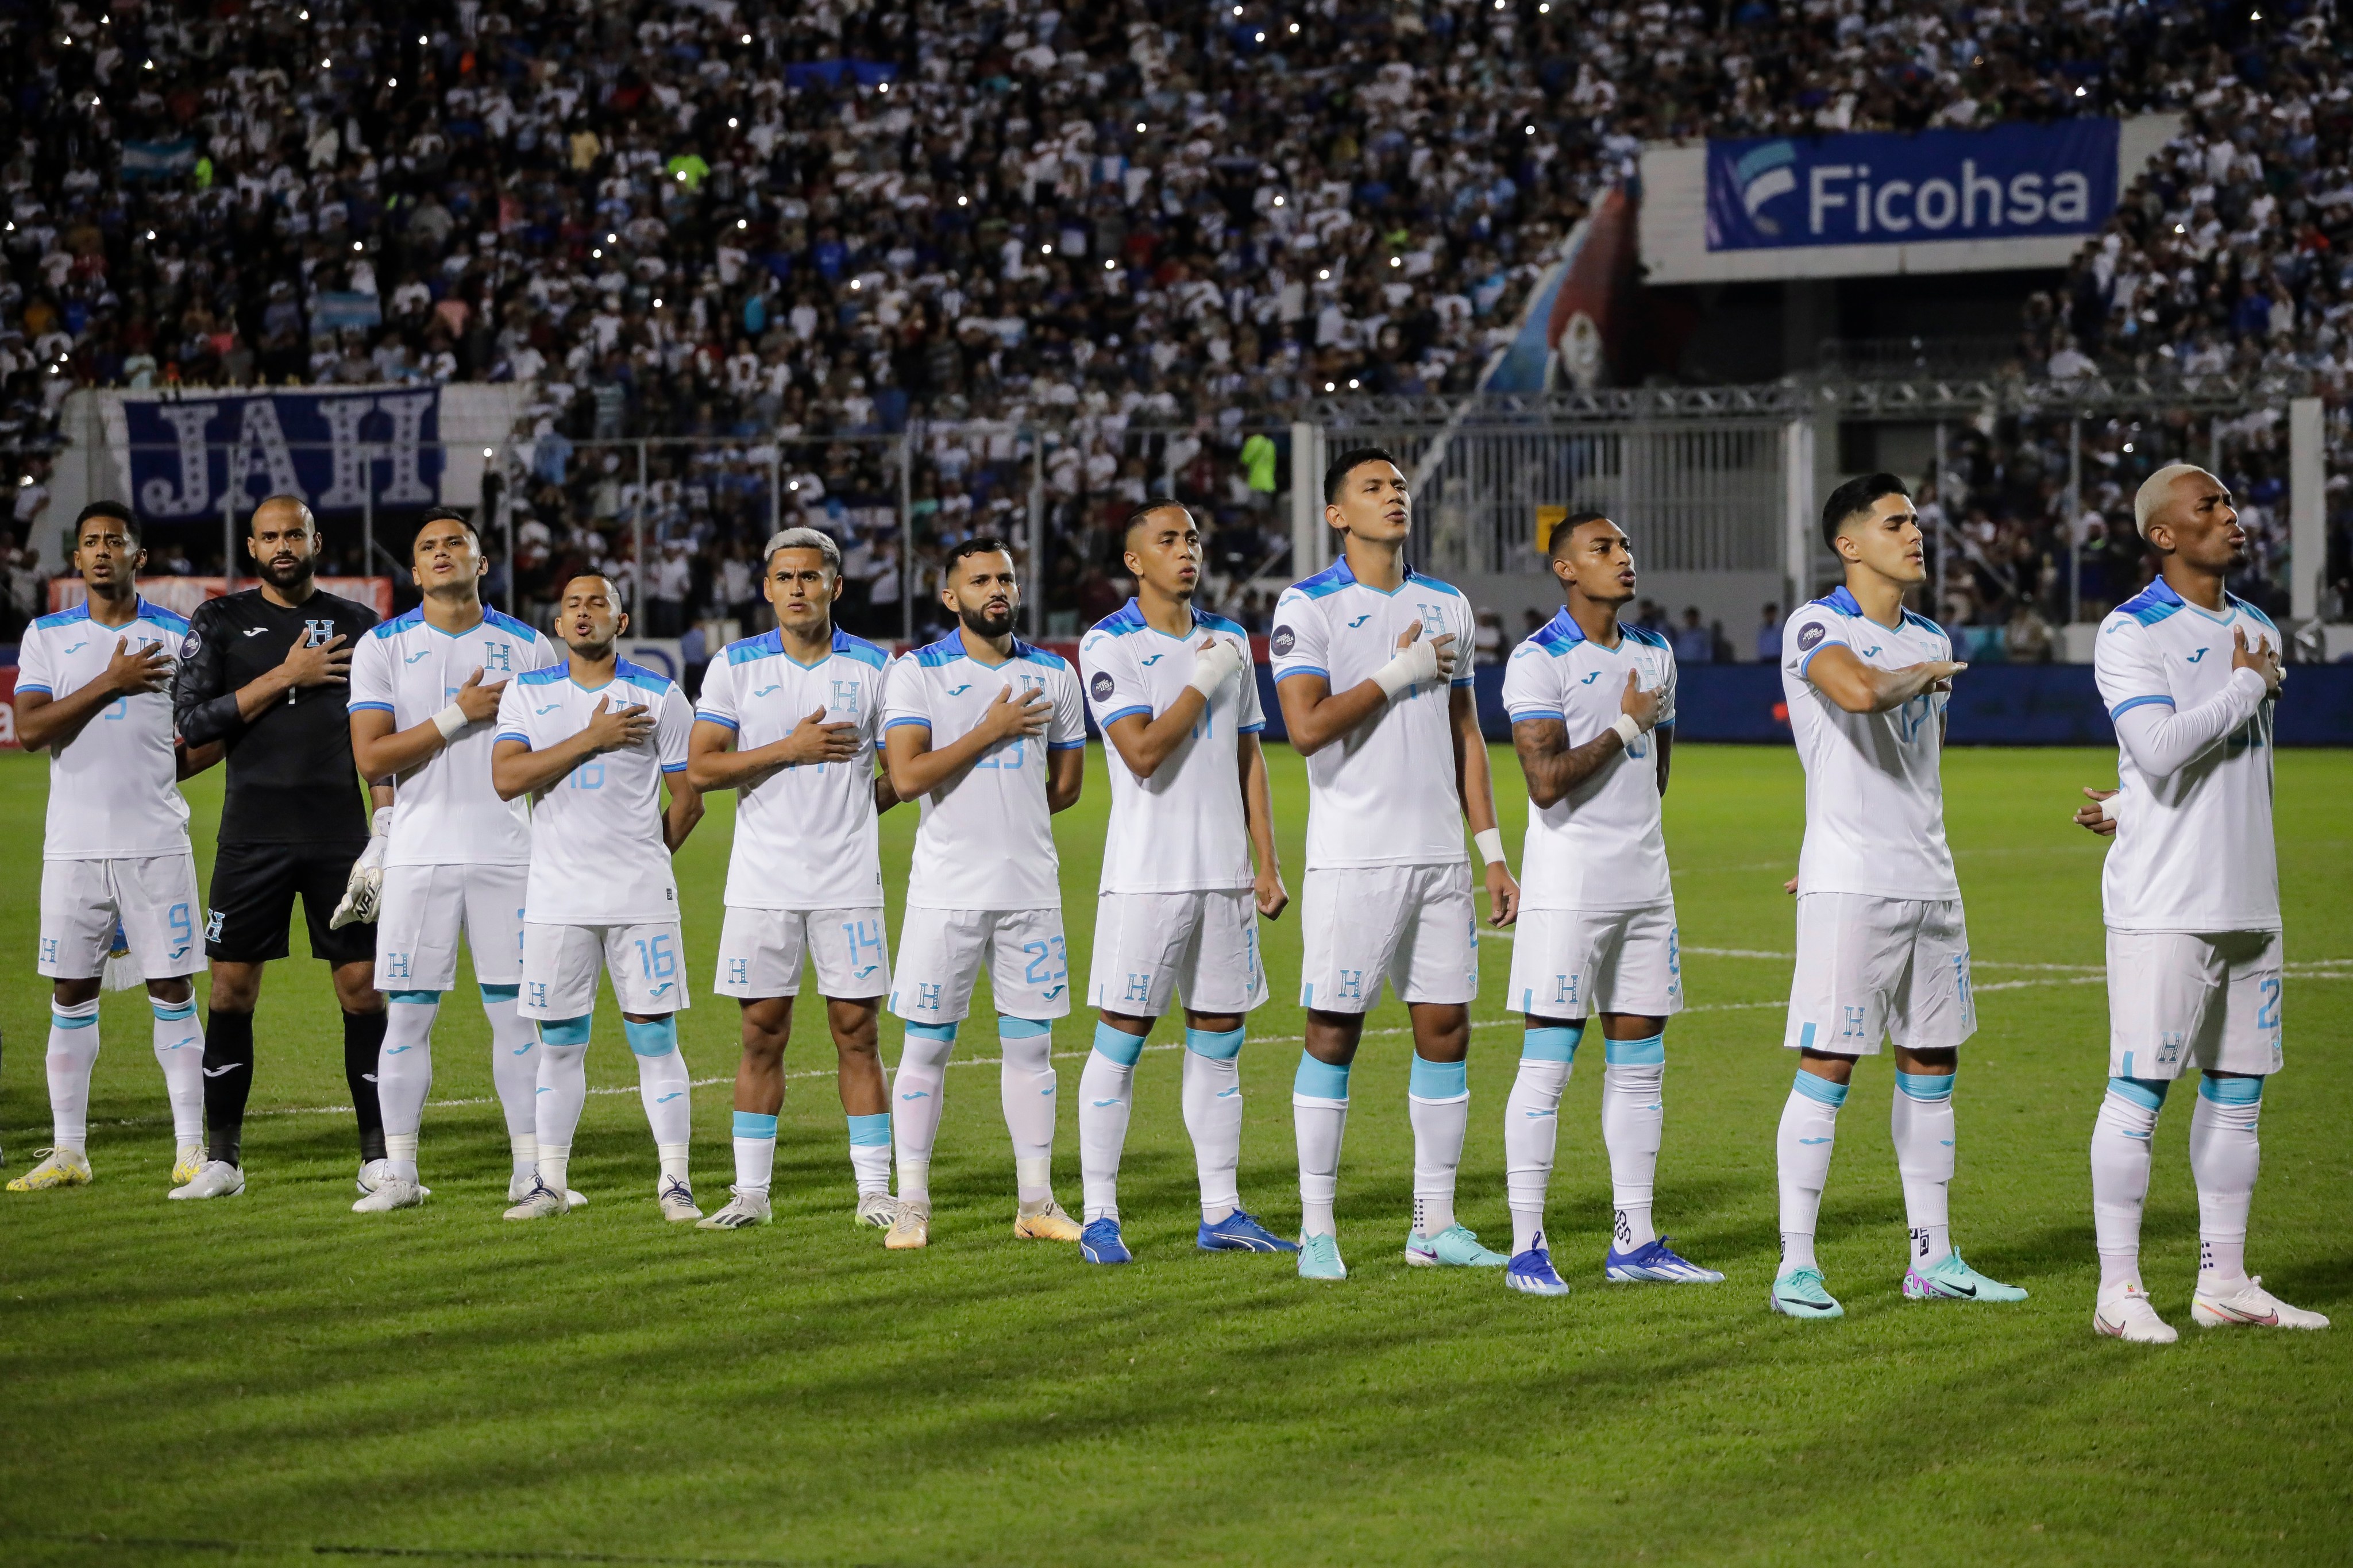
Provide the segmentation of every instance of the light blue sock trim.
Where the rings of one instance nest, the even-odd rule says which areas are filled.
[[[1409,1096],[1418,1099],[1441,1101],[1458,1100],[1467,1096],[1467,1062],[1440,1063],[1429,1061],[1416,1054],[1412,1058],[1409,1084]]]
[[[1836,1109],[1841,1106],[1849,1092],[1849,1086],[1837,1084],[1799,1068],[1795,1075],[1794,1091]]]
[[[1621,1041],[1605,1038],[1605,1064],[1625,1066],[1663,1065],[1665,1058],[1662,1034],[1641,1039]]]
[[[2167,1097],[2170,1080],[2140,1079],[2128,1077],[2111,1077],[2107,1084],[2108,1091],[2144,1109],[2154,1111],[2160,1110]]]
[[[1898,1070],[1895,1074],[1896,1088],[1908,1098],[1923,1101],[1948,1100],[1951,1097],[1957,1075],[1912,1074]]]
[[[589,1042],[594,1014],[569,1019],[553,1020],[539,1020],[537,1025],[540,1039],[543,1045],[561,1047],[586,1046]]]
[[[151,1008],[153,1017],[160,1021],[178,1021],[194,1017],[195,1011],[195,1003],[192,994],[187,1000],[176,1004],[156,1001],[151,997]]]
[[[1051,1022],[1047,1020],[1030,1020],[999,1014],[997,1020],[997,1032],[1000,1038],[1028,1038],[1049,1035],[1051,1031]]]
[[[905,1033],[909,1037],[952,1043],[956,1040],[959,1026],[955,1023],[933,1025],[909,1023],[905,1027]]]
[[[1572,1063],[1582,1037],[1583,1024],[1572,1027],[1547,1026],[1528,1028],[1524,1031],[1523,1059]]]
[[[99,1021],[100,1003],[96,998],[87,1003],[60,1006],[53,1002],[51,1009],[53,1026],[60,1029],[76,1030],[95,1026]]]
[[[1225,1061],[1237,1058],[1245,1039],[1246,1028],[1239,1027],[1229,1031],[1215,1032],[1188,1028],[1185,1032],[1185,1047],[1187,1051],[1208,1059]]]
[[[1350,1066],[1324,1063],[1303,1050],[1294,1079],[1294,1094],[1307,1098],[1345,1101],[1349,1098]]]
[[[387,1002],[409,1005],[425,1006],[438,1006],[444,993],[429,990],[391,992],[385,993]]]
[[[2260,1103],[2265,1079],[2261,1077],[2220,1078],[2208,1075],[2201,1077],[2199,1091],[2200,1097],[2219,1105],[2246,1105]]]
[[[1133,1067],[1139,1058],[1146,1041],[1146,1037],[1127,1034],[1099,1019],[1096,1026],[1093,1039],[1093,1048],[1107,1058],[1124,1067]]]
[[[481,1001],[485,1004],[492,1004],[516,1001],[519,997],[520,984],[480,984],[479,987]]]
[[[739,1139],[745,1138],[773,1140],[776,1137],[778,1119],[776,1115],[767,1115],[735,1110],[733,1119],[733,1136]]]
[[[677,1048],[678,1039],[675,1019],[674,1016],[650,1022],[624,1021],[625,1038],[631,1052],[638,1057],[650,1058],[667,1056]]]
[[[892,1143],[891,1118],[887,1112],[866,1115],[849,1115],[846,1117],[849,1143],[853,1147],[888,1146]]]

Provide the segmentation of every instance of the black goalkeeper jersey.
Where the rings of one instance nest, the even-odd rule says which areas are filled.
[[[235,692],[278,667],[300,638],[313,647],[339,634],[349,649],[379,618],[365,606],[319,590],[294,608],[272,605],[258,588],[206,601],[192,616],[174,686],[174,712],[180,737],[190,746],[227,741],[227,788],[218,839],[227,843],[301,843],[365,839],[368,820],[350,740],[347,683],[290,689],[248,723],[239,718]]]

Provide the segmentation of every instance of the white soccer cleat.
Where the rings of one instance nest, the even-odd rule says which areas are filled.
[[[893,1224],[897,1209],[896,1200],[886,1190],[859,1194],[856,1210],[856,1220],[859,1225],[886,1229]]]
[[[355,1181],[356,1191],[362,1197],[374,1192],[389,1177],[390,1163],[385,1157],[365,1161],[359,1166]]]
[[[21,1193],[89,1184],[94,1177],[84,1151],[78,1149],[59,1147],[43,1151],[43,1156],[32,1170],[7,1184],[7,1191]]]
[[[2160,1318],[2143,1290],[2137,1286],[2122,1285],[2112,1289],[2105,1288],[2099,1292],[2093,1322],[2096,1333],[2137,1343],[2168,1344],[2177,1342],[2179,1332]]]
[[[658,1203],[664,1219],[672,1223],[681,1223],[700,1220],[704,1217],[693,1197],[690,1184],[682,1179],[670,1178],[665,1180],[658,1195]]]
[[[569,1210],[565,1195],[535,1179],[533,1187],[522,1201],[505,1211],[503,1217],[513,1222],[560,1216]]]
[[[2200,1327],[2238,1326],[2263,1326],[2306,1330],[2326,1329],[2330,1321],[2325,1315],[2286,1304],[2261,1288],[2261,1276],[2253,1277],[2226,1291],[2211,1294],[2201,1286],[2193,1295],[2192,1318]]]
[[[387,1176],[374,1190],[351,1205],[353,1213],[379,1213],[420,1206],[427,1192],[419,1184],[402,1178]]]
[[[518,1204],[529,1197],[536,1183],[536,1174],[515,1174],[511,1177],[508,1197],[510,1204]],[[576,1209],[586,1206],[589,1200],[584,1194],[566,1188],[567,1209]]]
[[[902,1203],[895,1205],[893,1218],[885,1237],[884,1247],[892,1250],[917,1249],[928,1247],[930,1211],[928,1204]]]
[[[244,1193],[245,1184],[240,1167],[224,1161],[207,1161],[191,1180],[168,1193],[167,1197],[174,1200],[199,1200],[235,1196]]]
[[[199,1142],[179,1145],[171,1180],[174,1185],[182,1185],[193,1180],[206,1163],[205,1145]]]
[[[720,1230],[734,1230],[769,1223],[773,1217],[769,1194],[765,1190],[751,1190],[731,1187],[731,1201],[718,1212],[699,1221],[699,1228]]]

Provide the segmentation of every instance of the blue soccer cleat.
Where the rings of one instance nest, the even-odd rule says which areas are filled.
[[[1906,1299],[1930,1300],[1974,1300],[1992,1302],[2015,1302],[2028,1299],[2027,1290],[1990,1279],[1968,1266],[1957,1252],[1952,1252],[1926,1268],[1907,1268],[1901,1289]]]
[[[1348,1275],[1333,1235],[1303,1235],[1299,1245],[1297,1268],[1301,1279],[1321,1280],[1345,1280]]]
[[[1123,1265],[1132,1261],[1132,1254],[1124,1243],[1117,1218],[1104,1216],[1089,1221],[1082,1228],[1079,1240],[1082,1256],[1090,1263],[1103,1265]]]
[[[1666,1237],[1660,1237],[1628,1252],[1620,1252],[1613,1244],[1605,1259],[1605,1277],[1612,1282],[1719,1283],[1725,1278],[1722,1273],[1696,1266],[1672,1251]]]
[[[1250,1214],[1238,1208],[1222,1220],[1214,1223],[1203,1222],[1197,1232],[1197,1246],[1199,1250],[1218,1252],[1296,1253],[1300,1247],[1271,1234]]]
[[[1504,1282],[1511,1289],[1544,1296],[1561,1296],[1570,1293],[1570,1287],[1557,1273],[1549,1257],[1548,1249],[1539,1246],[1515,1255],[1510,1258],[1504,1276]]]
[[[1823,1276],[1817,1268],[1804,1266],[1786,1270],[1776,1279],[1768,1297],[1768,1308],[1778,1314],[1802,1319],[1834,1319],[1843,1316],[1842,1306],[1827,1292]]]

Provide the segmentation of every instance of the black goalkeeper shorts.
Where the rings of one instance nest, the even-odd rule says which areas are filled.
[[[207,891],[206,952],[212,961],[253,964],[288,957],[294,900],[301,896],[312,955],[333,965],[375,961],[376,925],[357,923],[331,931],[328,924],[347,886],[351,868],[366,846],[364,836],[347,840],[308,843],[221,843]]]

